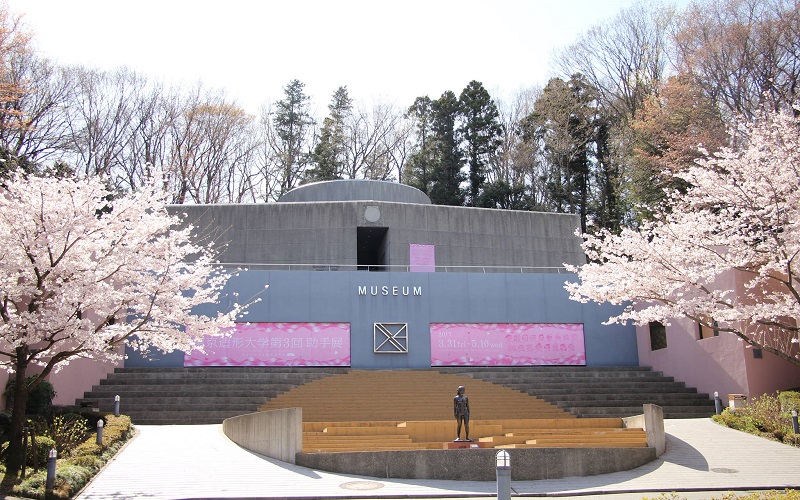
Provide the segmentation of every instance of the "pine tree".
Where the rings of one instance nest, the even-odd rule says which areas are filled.
[[[435,155],[433,125],[433,101],[426,95],[415,99],[414,103],[409,108],[406,114],[415,124],[417,144],[415,152],[410,155],[407,161],[404,179],[405,183],[417,188],[426,194],[430,194],[432,179],[432,169]]]
[[[501,145],[503,128],[499,121],[499,112],[493,100],[480,82],[473,80],[464,89],[459,98],[460,113],[462,117],[462,122],[459,128],[460,136],[464,139],[466,158],[469,169],[469,190],[467,202],[469,206],[478,206],[480,195],[484,188],[486,181],[486,172],[490,159]]]
[[[324,119],[319,140],[310,158],[314,166],[306,172],[304,182],[310,182],[340,179],[342,175],[342,170],[345,159],[346,151],[345,142],[347,138],[347,120],[352,110],[352,100],[349,96],[346,86],[342,86],[335,91],[328,107],[330,115]]]
[[[275,150],[279,167],[281,171],[280,180],[280,194],[284,194],[293,188],[309,161],[309,153],[306,147],[307,135],[314,122],[308,111],[309,97],[304,92],[304,84],[295,78],[284,89],[285,98],[276,103],[276,111],[273,118],[276,140],[273,146]]]
[[[440,98],[432,103],[433,118],[434,146],[435,157],[432,169],[432,183],[429,195],[433,204],[459,206],[464,204],[464,193],[460,184],[466,179],[461,170],[463,163],[462,155],[459,146],[459,139],[456,124],[460,110],[458,99],[452,91],[446,91]]]

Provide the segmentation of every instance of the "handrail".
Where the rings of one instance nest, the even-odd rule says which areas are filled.
[[[251,270],[274,270],[335,271],[361,271],[384,272],[418,272],[412,269],[423,266],[401,265],[369,265],[347,264],[319,264],[297,263],[244,263],[220,262],[213,265],[226,269]],[[451,265],[447,266],[434,266],[434,272],[459,272],[482,273],[562,273],[566,272],[566,268],[562,266],[555,267],[537,266],[498,266]]]

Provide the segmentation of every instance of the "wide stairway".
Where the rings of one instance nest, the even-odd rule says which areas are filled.
[[[472,420],[528,418],[546,402],[554,415],[588,417],[622,417],[641,413],[642,403],[654,403],[664,407],[665,418],[706,417],[714,413],[713,401],[709,397],[647,368],[629,367],[548,367],[455,367],[436,370],[354,371],[347,368],[259,367],[129,368],[119,368],[75,402],[92,406],[106,412],[112,411],[115,395],[121,396],[121,409],[137,424],[202,424],[219,423],[226,418],[255,411],[266,403],[286,405],[290,400],[278,396],[317,380],[325,381],[332,375],[351,374],[368,379],[379,376],[409,381],[401,383],[373,384],[369,390],[358,389],[368,399],[356,406],[352,393],[342,397],[331,392],[317,396],[317,402],[303,404],[305,421],[373,421],[446,420],[449,424],[454,422],[450,403],[458,385],[465,385],[472,405]],[[457,383],[453,378],[434,393],[427,384],[412,378],[428,372],[468,377]],[[524,398],[524,403],[500,406],[495,398],[502,392],[499,385],[487,385],[491,389],[484,394],[478,381],[498,384]],[[344,398],[359,415],[334,413],[337,398]],[[399,396],[407,389],[413,390],[413,395],[403,399]],[[403,414],[404,409],[416,410],[413,415]],[[446,433],[455,436],[455,426]],[[493,414],[502,407],[501,415]]]
[[[119,394],[121,411],[130,417],[135,424],[217,424],[230,417],[255,412],[257,408],[278,395],[309,382],[336,374],[346,373],[350,369],[318,367],[311,368],[297,367],[188,367],[184,368],[118,368],[75,403],[79,405],[89,405],[104,412],[113,412],[114,398]]]
[[[699,418],[712,416],[715,410],[713,399],[707,394],[699,394],[696,389],[687,387],[682,383],[646,367],[596,367],[574,366],[526,366],[522,367],[458,367],[438,368],[441,373],[462,375],[512,388],[540,398],[568,411],[579,417],[624,417],[641,413],[643,403],[657,404],[663,408],[665,418]]]
[[[312,382],[277,396],[258,409],[263,411],[295,407],[303,408],[303,453],[325,452],[441,449],[450,446],[457,432],[452,403],[458,385],[464,385],[470,402],[470,436],[474,442],[465,446],[514,448],[523,447],[646,447],[646,437],[642,429],[626,429],[619,418],[578,418],[561,408],[513,389],[459,375],[439,373],[433,370],[396,370],[392,371],[353,371]]]

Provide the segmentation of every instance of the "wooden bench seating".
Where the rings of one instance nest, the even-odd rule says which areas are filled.
[[[272,399],[261,410],[297,407],[303,408],[303,453],[440,449],[456,438],[457,425],[453,415],[452,400],[459,385],[465,385],[471,408],[470,437],[482,446],[495,447],[630,447],[647,446],[644,431],[624,428],[620,418],[596,418],[578,419],[569,413],[540,399],[509,388],[470,378],[427,370],[397,370],[393,371],[353,371],[308,383]]]
[[[484,446],[499,448],[595,447],[646,447],[646,436],[643,430],[623,428],[621,419],[580,419],[568,420],[573,426],[562,425],[557,428],[549,428],[553,419],[528,420],[529,427],[521,427],[521,420],[493,420],[488,423],[478,421],[470,426],[472,439]],[[442,449],[444,444],[452,441],[455,436],[456,425],[454,421],[375,422],[326,422],[304,423],[303,451],[308,453],[322,452],[392,450],[407,449]],[[315,431],[309,429],[323,429]]]

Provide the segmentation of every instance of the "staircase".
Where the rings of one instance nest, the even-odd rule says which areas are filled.
[[[205,424],[220,423],[226,418],[255,411],[268,400],[308,382],[347,372],[348,368],[304,367],[187,367],[183,368],[119,368],[76,401],[77,405],[93,406],[103,412],[113,412],[114,397],[119,394],[121,412],[130,416],[134,424]]]
[[[219,423],[226,418],[263,409],[300,405],[296,398],[309,382],[322,383],[323,392],[304,404],[304,422],[323,421],[362,421],[453,420],[451,402],[458,385],[466,385],[472,408],[472,419],[624,417],[641,413],[643,403],[653,403],[663,407],[665,418],[687,418],[706,417],[714,413],[713,399],[646,367],[585,367],[545,366],[540,367],[449,367],[436,370],[355,371],[334,367],[213,367],[161,368],[118,368],[76,402],[111,412],[116,394],[121,397],[121,412],[131,416],[135,424],[202,424]],[[349,374],[343,380],[357,381],[358,402],[353,392],[340,395],[334,387],[337,374]],[[510,406],[500,404],[498,399],[503,391],[523,399]],[[439,373],[453,376],[436,383],[424,377]],[[335,409],[337,400],[347,402],[348,410]],[[377,377],[386,377],[386,382],[379,382]]]
[[[642,413],[642,405],[646,403],[657,404],[663,408],[665,418],[694,418],[707,417],[714,414],[714,403],[708,394],[698,394],[697,390],[651,369],[646,367],[596,367],[574,366],[525,366],[521,367],[457,367],[437,368],[442,373],[464,375],[477,379],[503,385],[540,398],[568,411],[579,417],[625,417]]]

